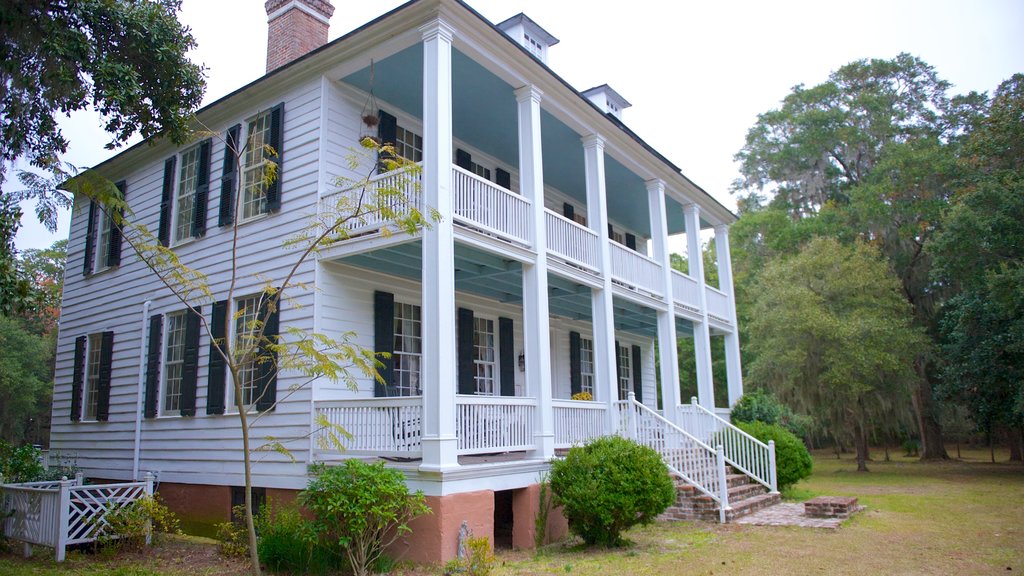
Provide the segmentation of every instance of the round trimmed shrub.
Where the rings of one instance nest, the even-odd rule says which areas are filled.
[[[810,476],[812,472],[812,459],[804,443],[792,433],[779,425],[756,421],[754,422],[735,422],[736,426],[766,444],[771,440],[775,442],[777,478],[778,488],[780,490]]]
[[[562,506],[571,531],[579,536],[589,545],[617,546],[622,543],[621,533],[633,525],[649,523],[675,501],[676,495],[675,487],[659,454],[654,450],[618,436],[612,436],[597,439],[581,447],[572,447],[564,459],[553,461],[550,479],[555,504]]]

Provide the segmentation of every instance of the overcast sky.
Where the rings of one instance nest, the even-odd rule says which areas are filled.
[[[623,113],[624,122],[724,205],[734,208],[728,185],[739,175],[732,160],[757,114],[776,107],[795,84],[819,84],[836,68],[859,58],[891,58],[906,51],[936,67],[940,77],[953,83],[952,93],[992,90],[1015,72],[1024,72],[1024,0],[862,0],[856,3],[815,0],[774,2],[656,1],[605,2],[592,0],[474,0],[468,3],[495,24],[522,11],[561,41],[549,51],[549,66],[580,91],[606,82],[634,105]],[[207,67],[208,83],[204,105],[261,76],[265,72],[266,18],[263,0],[184,0],[180,19],[191,28],[199,44],[191,59]],[[95,115],[80,112],[62,124],[71,145],[66,159],[79,166],[93,166],[112,155],[101,146],[109,140]],[[337,9],[331,21],[330,40],[403,3],[394,0],[333,0]],[[57,234],[48,234],[31,215],[31,205],[27,205],[17,248],[44,247],[67,235],[68,215],[63,217]]]

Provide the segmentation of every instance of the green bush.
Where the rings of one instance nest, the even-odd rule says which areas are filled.
[[[384,463],[369,464],[352,458],[340,466],[317,465],[311,468],[313,478],[300,496],[300,500],[316,517],[316,528],[322,542],[333,552],[345,554],[357,576],[368,575],[386,547],[398,538],[411,531],[407,524],[414,518],[430,511],[421,492],[410,495],[401,472],[385,468]]]
[[[303,574],[325,574],[342,568],[341,557],[330,553],[318,540],[315,523],[304,518],[296,504],[276,506],[269,500],[261,506],[254,520],[258,536],[258,551],[260,560],[270,571]]]
[[[762,422],[736,422],[735,425],[752,436],[765,443],[775,441],[777,477],[778,490],[786,488],[811,475],[812,471],[812,459],[805,445],[792,433],[781,426]]]
[[[806,416],[796,415],[788,406],[784,404],[772,393],[761,389],[755,389],[743,394],[731,411],[731,419],[735,422],[753,422],[757,421],[769,424],[777,424],[785,428],[798,437],[804,437],[810,429],[812,424],[812,419]]]
[[[110,510],[100,519],[95,517],[93,521],[101,532],[97,540],[101,544],[113,546],[116,550],[139,550],[145,543],[146,535],[151,532],[155,536],[161,534],[180,534],[179,522],[176,516],[160,500],[158,495],[142,497],[125,506],[119,507],[114,503],[109,504]]]
[[[45,470],[42,464],[42,452],[30,444],[17,447],[3,440],[0,440],[0,471],[4,483],[16,483],[37,481],[44,475]]]
[[[676,495],[675,487],[661,458],[654,450],[617,436],[611,436],[592,441],[584,446],[571,448],[564,460],[553,461],[550,479],[555,504],[563,506],[571,531],[578,535],[589,545],[617,546],[622,543],[621,533],[633,525],[649,523],[675,501]]]

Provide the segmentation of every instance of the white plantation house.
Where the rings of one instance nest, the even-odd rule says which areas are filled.
[[[308,464],[350,458],[385,459],[427,495],[434,514],[417,521],[405,557],[439,561],[453,557],[460,523],[500,544],[531,547],[538,479],[559,451],[597,436],[623,433],[659,450],[683,487],[675,514],[728,519],[742,512],[741,496],[774,489],[774,451],[728,426],[728,406],[714,406],[710,338],[724,337],[729,406],[743,393],[727,231],[735,217],[629,129],[621,119],[629,103],[607,84],[579,93],[544,64],[557,39],[521,13],[495,26],[458,0],[414,0],[325,45],[332,7],[327,0],[269,0],[268,74],[199,111],[198,119],[220,136],[177,148],[165,140],[146,141],[95,167],[122,190],[134,216],[187,264],[208,274],[215,299],[199,308],[216,337],[233,338],[244,325],[265,282],[281,278],[298,256],[283,243],[338,194],[337,177],[363,178],[345,159],[371,127],[361,119],[372,103],[372,133],[423,168],[407,199],[442,218],[416,235],[384,233],[373,218],[302,266],[297,282],[266,328],[276,335],[290,326],[337,336],[350,331],[359,345],[390,354],[382,371],[384,385],[364,378],[355,390],[324,379],[294,390],[302,376],[257,365],[246,375],[245,400],[261,415],[252,435],[287,440],[295,461],[276,453],[257,453],[253,480],[261,493],[285,498],[306,486]],[[74,458],[89,477],[126,481],[152,472],[171,506],[196,522],[224,521],[243,481],[240,433],[230,381],[200,325],[138,259],[98,207],[79,197],[72,219],[58,350],[51,447]],[[268,143],[280,153],[277,181],[261,185],[262,153],[247,153],[237,174],[224,145],[249,140]],[[696,353],[698,402],[680,397],[676,341],[692,344]],[[713,229],[720,286],[705,285],[700,233]],[[342,451],[318,441],[317,414],[353,433]],[[691,269],[689,276],[670,269],[669,236],[684,237]],[[230,240],[236,231],[240,240],[236,299],[228,302]],[[750,509],[776,496],[748,497]],[[227,193],[242,185],[238,206]],[[583,391],[593,400],[572,400]]]

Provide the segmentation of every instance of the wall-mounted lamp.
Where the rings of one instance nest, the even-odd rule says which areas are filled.
[[[521,351],[518,357],[518,365],[519,369],[521,372],[525,372],[525,351]]]

